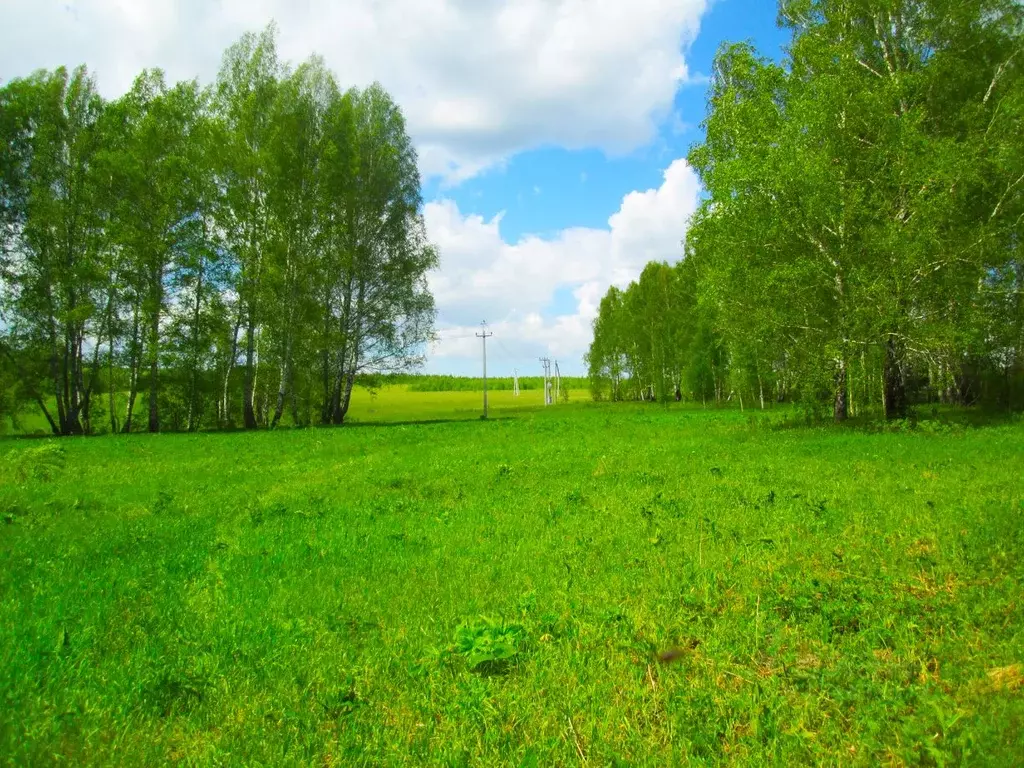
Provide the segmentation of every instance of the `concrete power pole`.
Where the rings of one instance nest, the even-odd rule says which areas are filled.
[[[550,379],[551,373],[551,360],[548,358],[539,358],[540,362],[542,363],[544,374],[544,403],[546,406],[551,404],[551,383]]]
[[[554,399],[555,403],[559,403],[560,393],[560,374],[557,359],[554,363],[554,379],[555,397]]]
[[[494,334],[488,333],[486,321],[481,322],[482,329],[482,333],[477,333],[476,336],[482,339],[483,355],[483,418],[486,419],[488,415],[487,384],[486,349],[486,339]]]

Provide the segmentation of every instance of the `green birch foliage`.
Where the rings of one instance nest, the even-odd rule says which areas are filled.
[[[686,258],[700,263],[687,279],[699,301],[696,317],[676,312],[671,326],[691,325],[679,339],[694,339],[696,326],[718,337],[728,396],[765,401],[766,386],[779,399],[799,398],[842,419],[852,412],[904,416],[912,401],[986,402],[1019,407],[1022,403],[1022,276],[1020,252],[1024,192],[1021,141],[1023,7],[1012,0],[785,0],[779,4],[779,23],[793,35],[781,66],[763,58],[748,44],[725,45],[716,58],[703,140],[688,156],[708,192],[688,235]],[[665,354],[642,328],[658,299],[639,290],[631,306],[635,331],[629,345],[640,352],[638,370],[657,369]],[[683,380],[703,379],[710,356],[682,350]]]
[[[344,421],[353,384],[383,373],[409,371],[420,365],[436,314],[425,275],[438,264],[438,254],[426,238],[416,154],[399,107],[379,85],[343,93],[321,60],[315,57],[293,69],[278,59],[274,26],[245,36],[227,50],[216,83],[205,91],[195,81],[169,85],[159,70],[144,70],[126,95],[108,104],[101,101],[86,70],[42,72],[0,87],[0,132],[7,148],[0,163],[0,346],[5,412],[30,400],[44,412],[54,433],[207,428],[241,423],[247,427]],[[148,417],[140,424],[135,414],[144,399]]]

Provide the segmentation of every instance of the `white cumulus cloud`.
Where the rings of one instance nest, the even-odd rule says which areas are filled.
[[[542,353],[567,360],[568,370],[580,371],[601,297],[612,284],[623,287],[636,278],[650,260],[677,262],[682,256],[687,224],[699,201],[700,181],[684,159],[677,159],[664,171],[661,187],[628,193],[604,228],[569,228],[548,239],[530,235],[510,244],[500,235],[501,213],[488,221],[475,214],[463,215],[451,199],[428,203],[424,211],[428,233],[442,255],[441,267],[430,275],[430,284],[439,310],[440,340],[431,351],[431,367],[437,370],[450,369],[455,361],[478,358],[480,341],[473,336],[481,319],[488,319],[505,358],[529,362]],[[557,295],[572,296],[573,306],[553,313],[548,311]]]
[[[380,81],[402,105],[419,150],[424,174],[444,176],[452,184],[501,163],[517,152],[537,146],[597,147],[612,153],[631,150],[651,140],[657,123],[669,117],[675,91],[689,76],[683,52],[696,34],[708,0],[341,0],[7,0],[0,4],[0,79],[24,75],[37,68],[84,63],[98,75],[101,89],[109,97],[125,92],[140,69],[159,65],[173,79],[214,79],[222,51],[245,31],[258,31],[273,19],[279,24],[281,57],[296,62],[320,53],[345,87]]]

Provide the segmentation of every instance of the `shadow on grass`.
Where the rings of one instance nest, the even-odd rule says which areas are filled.
[[[193,432],[165,430],[155,434],[172,435],[201,434],[205,436],[222,435],[236,435],[242,433],[260,433],[302,431],[311,429],[320,430],[341,430],[353,428],[415,426],[460,423],[470,424],[485,421],[477,416],[397,420],[370,420],[348,421],[341,425],[319,424],[304,426],[282,425],[272,430],[265,427],[249,430],[242,427],[228,427],[200,430]],[[37,432],[28,434],[14,434],[0,435],[0,443],[7,441],[26,441],[48,439],[59,437],[66,439],[128,437],[122,433],[113,434],[106,432],[88,435],[56,436],[50,433]],[[509,415],[487,417],[486,422],[500,422],[517,420],[518,416]],[[130,433],[130,437],[137,438],[151,435],[148,431],[141,430]]]
[[[0,435],[0,443],[7,441],[36,440],[57,437],[51,433],[47,433],[37,432],[38,433],[20,434],[6,434]]]
[[[836,429],[868,433],[891,433],[910,432],[939,433],[952,430],[981,429],[1021,423],[1023,415],[1020,411],[974,406],[964,407],[936,406],[925,404],[910,407],[905,418],[887,420],[880,410],[848,418],[845,422],[835,423],[831,413],[810,413],[794,410],[780,418],[776,416],[750,417],[751,425],[779,431],[797,430],[811,428],[832,427]]]
[[[317,425],[315,429],[339,429],[361,427],[385,427],[408,426],[456,423],[476,423],[484,421],[490,422],[511,421],[516,420],[517,416],[490,416],[485,420],[476,415],[467,417],[438,418],[426,419],[414,419],[397,421],[379,420],[351,421],[341,425]]]

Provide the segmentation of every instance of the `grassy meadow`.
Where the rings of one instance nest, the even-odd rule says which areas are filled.
[[[603,765],[1012,765],[1024,763],[1024,430],[1020,422],[980,427],[933,421],[902,430],[790,426],[757,413],[632,404],[594,405],[575,392],[569,405],[543,408],[539,392],[492,394],[492,420],[479,421],[479,393],[414,393],[393,387],[354,403],[351,428],[0,441],[0,765]]]
[[[412,391],[408,384],[393,384],[373,390],[357,385],[353,390],[346,422],[350,424],[366,424],[468,420],[481,417],[483,404],[483,391]],[[488,392],[489,416],[498,417],[514,412],[544,407],[542,389],[524,389],[518,397],[510,390],[492,390]],[[13,421],[9,415],[0,414],[0,435],[48,436],[52,434],[44,415],[35,405],[28,405]],[[147,400],[144,392],[137,398],[134,416],[134,431],[143,432],[147,429]],[[95,400],[94,407],[98,413],[93,422],[98,433],[109,432],[105,395]],[[570,388],[568,402],[576,404],[591,400],[590,390],[583,388]],[[123,419],[128,398],[127,392],[118,392],[115,397],[116,413]],[[281,423],[286,426],[292,424],[290,412],[286,409]],[[57,410],[51,397],[48,403],[52,415]]]

